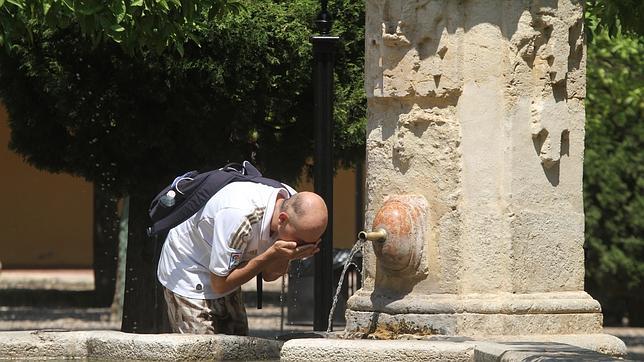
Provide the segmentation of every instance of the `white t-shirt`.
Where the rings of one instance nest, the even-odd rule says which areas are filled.
[[[295,191],[288,186],[280,189],[252,182],[234,182],[227,185],[211,198],[202,209],[185,221],[169,231],[161,253],[157,273],[160,283],[173,292],[184,297],[202,299],[217,299],[230,293],[219,294],[212,290],[210,283],[210,273],[226,277],[238,264],[249,260],[267,250],[276,241],[270,237],[270,225],[278,193],[287,198]]]

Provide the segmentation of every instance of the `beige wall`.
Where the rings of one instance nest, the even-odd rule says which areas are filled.
[[[334,178],[334,195],[333,199],[334,204],[333,217],[333,233],[334,247],[339,248],[351,248],[357,239],[357,234],[359,230],[356,230],[356,205],[355,200],[357,191],[355,185],[355,170],[340,170]]]
[[[92,267],[92,245],[93,195],[92,184],[78,178],[63,174],[56,174],[40,171],[25,163],[21,157],[8,149],[9,131],[6,113],[4,107],[0,106],[0,164],[3,173],[0,178],[3,206],[0,211],[0,260],[4,268],[41,267]]]

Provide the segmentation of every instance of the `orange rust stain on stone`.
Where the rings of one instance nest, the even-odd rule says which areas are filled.
[[[386,203],[380,210],[376,216],[373,223],[374,225],[383,227],[387,230],[388,234],[402,236],[409,236],[412,226],[410,222],[409,207],[399,201],[395,200]]]
[[[392,270],[402,270],[408,266],[414,253],[415,242],[417,235],[412,235],[416,229],[415,224],[419,222],[420,210],[412,204],[396,199],[389,199],[381,208],[376,215],[373,223],[374,229],[383,228],[387,231],[387,240],[382,243],[375,243],[374,248],[376,255],[386,267]]]

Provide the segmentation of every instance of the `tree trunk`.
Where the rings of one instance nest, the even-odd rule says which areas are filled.
[[[93,258],[93,266],[94,272],[96,304],[99,306],[110,306],[113,300],[115,288],[118,248],[119,216],[117,210],[117,198],[105,191],[101,184],[94,184],[94,207]]]
[[[118,245],[118,259],[114,297],[111,308],[111,317],[113,321],[122,321],[123,311],[123,305],[125,285],[125,277],[127,252],[129,209],[129,197],[125,197],[123,200],[123,206],[119,224]]]
[[[149,219],[147,214],[150,198],[140,196],[140,194],[131,194],[130,201],[128,231],[128,239],[125,289],[122,324],[121,328],[122,332],[139,333],[162,333],[169,332],[166,308],[163,295],[163,289],[156,277],[156,270],[163,240],[158,241],[147,236],[146,229],[149,225]]]

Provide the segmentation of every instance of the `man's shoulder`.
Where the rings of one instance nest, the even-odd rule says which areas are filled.
[[[232,182],[225,186],[222,190],[227,189],[233,191],[233,192],[238,191],[251,190],[264,191],[268,191],[277,189],[276,187],[258,182],[254,182],[249,180],[247,181],[236,181]]]
[[[258,183],[247,181],[242,181],[238,182],[233,182],[227,185],[211,198],[216,200],[220,198],[223,203],[228,202],[233,204],[231,205],[242,208],[245,207],[252,207],[252,205],[256,204],[258,200],[263,200],[267,197],[277,192],[278,188]]]
[[[222,212],[233,214],[237,214],[243,216],[255,212],[258,207],[265,207],[269,205],[272,199],[274,200],[280,192],[287,193],[277,188],[251,182],[235,182],[225,186],[218,193],[211,197],[204,207],[203,216],[209,216],[213,217]]]
[[[215,202],[211,203],[210,202],[205,205],[201,218],[203,219],[206,218],[217,219],[215,218],[237,219],[245,217],[249,212],[250,208],[239,205],[218,205]]]

